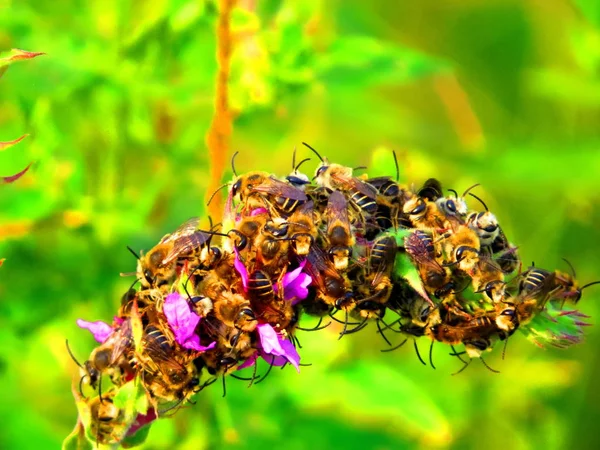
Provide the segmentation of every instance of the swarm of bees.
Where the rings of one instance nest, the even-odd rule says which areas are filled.
[[[600,281],[581,286],[571,273],[531,266],[523,269],[517,247],[508,240],[497,219],[470,186],[461,196],[454,189],[445,194],[439,181],[430,178],[418,189],[399,184],[395,153],[396,176],[370,178],[354,169],[333,163],[305,144],[321,161],[312,180],[299,170],[308,159],[292,164],[292,172],[283,178],[257,171],[237,176],[232,159],[234,179],[228,186],[226,212],[221,225],[200,231],[198,218],[187,221],[146,253],[136,254],[139,289],[131,288],[123,297],[109,334],[82,365],[79,392],[90,386],[96,393],[85,401],[90,407],[93,439],[102,445],[122,442],[131,425],[116,405],[115,392],[131,381],[142,387],[148,406],[159,416],[173,413],[199,391],[221,378],[225,394],[225,375],[253,383],[263,381],[280,354],[272,353],[265,373],[259,374],[255,361],[251,376],[241,377],[235,372],[258,355],[270,355],[258,329],[268,324],[281,342],[298,346],[297,331],[315,331],[339,322],[340,337],[357,332],[373,322],[391,352],[412,338],[419,359],[424,365],[416,343],[419,336],[431,342],[429,356],[435,342],[447,344],[463,365],[459,372],[500,342],[506,343],[519,327],[529,326],[550,307],[580,320],[584,315],[563,309],[566,304],[577,304],[584,289]],[[180,326],[167,317],[167,300],[174,292],[183,296],[189,314],[201,319],[192,324],[193,347],[179,340]],[[302,273],[309,282],[303,295],[291,288],[291,273]],[[310,330],[299,326],[302,315],[316,316],[320,322]],[[400,334],[400,344],[394,345],[388,338],[390,333]],[[110,388],[101,387],[110,380]]]

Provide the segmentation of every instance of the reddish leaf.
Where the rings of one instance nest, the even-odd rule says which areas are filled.
[[[0,258],[0,267],[2,266],[5,260],[5,258]]]
[[[30,52],[22,50],[16,49],[12,49],[7,56],[0,58],[0,78],[10,65],[15,62],[22,60],[31,59],[46,53],[41,52]]]
[[[3,151],[14,145],[18,143],[28,136],[30,135],[26,134],[25,134],[15,140],[3,142],[0,141],[0,151]]]
[[[6,184],[11,183],[16,181],[24,175],[30,168],[33,163],[30,163],[26,168],[14,175],[0,178],[2,180],[2,184]]]

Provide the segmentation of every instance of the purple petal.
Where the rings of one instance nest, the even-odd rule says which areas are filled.
[[[89,330],[92,334],[96,341],[101,343],[105,342],[108,337],[112,334],[113,330],[111,326],[104,322],[100,321],[92,322],[86,321],[82,319],[78,319],[76,322],[80,328]]]
[[[284,351],[283,357],[284,357],[296,368],[297,372],[300,372],[299,364],[300,358],[296,348],[294,346],[290,341],[286,339],[281,339],[280,344]]]
[[[302,272],[306,263],[306,259],[300,263],[298,268],[284,275],[282,282],[284,293],[284,300],[293,300],[292,304],[295,304],[308,296],[308,287],[312,281],[312,278],[307,274]]]
[[[242,364],[238,366],[237,370],[240,370],[245,368],[255,366],[258,355],[258,352],[255,352],[254,354],[245,360]]]
[[[178,293],[170,293],[166,298],[164,302],[163,309],[167,321],[173,332],[177,342],[182,345],[192,337],[201,318],[196,313],[191,311],[190,307],[186,300]]]
[[[248,283],[248,279],[249,277],[247,269],[244,264],[241,260],[237,248],[233,248],[236,256],[234,262],[234,267],[240,275],[242,279],[243,288],[247,293]]]
[[[204,352],[213,348],[216,346],[216,342],[213,342],[207,346],[200,345],[199,335],[193,335],[187,340],[180,344],[182,347],[200,352]]]
[[[283,355],[284,350],[282,348],[280,344],[279,337],[274,329],[271,325],[267,324],[258,324],[257,328],[259,335],[261,347],[264,351],[264,352],[268,354]]]

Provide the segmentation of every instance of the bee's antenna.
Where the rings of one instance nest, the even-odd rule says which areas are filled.
[[[231,165],[234,176],[237,178],[238,176],[235,169],[235,164],[234,166],[235,159],[239,152],[239,151],[233,154],[231,161]]]
[[[462,196],[463,197],[465,197],[468,192],[472,189],[478,186],[480,186],[480,183],[477,183],[466,189]]]
[[[456,190],[452,189],[448,189],[448,191],[454,194],[456,199],[458,199],[458,195]]]
[[[576,279],[576,274],[575,270],[573,266],[566,258],[562,258],[565,262],[570,268],[574,279],[575,277]]]
[[[140,256],[129,246],[127,246],[127,248],[132,255],[138,260],[140,259]]]
[[[301,165],[305,162],[309,161],[312,159],[310,158],[306,158],[301,161],[294,167],[294,172],[296,173]]]
[[[486,211],[490,211],[489,210],[487,206],[482,199],[475,195],[471,193],[468,194],[473,197],[481,203],[484,207]]]
[[[585,285],[578,290],[582,291],[584,289],[593,285],[600,284],[600,280],[596,281],[589,283]]]
[[[320,160],[321,162],[325,162],[324,161],[320,154],[312,147],[308,144],[304,142],[301,143],[306,146],[308,148],[315,153]]]
[[[69,345],[68,340],[66,340],[66,347],[68,352],[70,356],[77,365],[78,366],[83,369],[84,368],[82,365],[76,358],[72,352]]]
[[[209,206],[215,195],[221,190],[225,187],[229,185],[228,184],[229,183],[224,184],[215,190],[211,195],[207,203],[207,206]]]
[[[397,159],[396,153],[393,149],[392,151],[395,165],[396,173],[396,180],[398,183],[399,179],[399,167]]]

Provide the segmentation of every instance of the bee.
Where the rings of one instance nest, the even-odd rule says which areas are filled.
[[[471,275],[474,292],[483,292],[492,303],[498,304],[504,301],[506,294],[505,289],[504,274],[498,265],[493,261],[486,257],[482,257],[480,256],[470,275]]]
[[[470,190],[480,185],[476,184],[464,190],[466,191],[459,197],[457,191],[450,189],[449,191],[454,194],[454,197],[440,197],[435,200],[435,202],[439,210],[445,215],[447,220],[455,227],[464,224],[468,212],[468,208],[465,199],[465,197]]]
[[[404,243],[405,249],[415,264],[419,273],[420,277],[428,291],[439,298],[444,298],[453,290],[454,286],[452,279],[450,270],[437,262],[437,256],[433,240],[431,234],[423,230],[416,230],[406,237]]]
[[[249,300],[239,294],[236,294],[229,291],[224,291],[213,301],[214,314],[222,323],[231,328],[246,332],[251,332],[255,330],[257,325],[257,320],[253,309]]]
[[[501,269],[505,274],[509,274],[515,271],[520,265],[520,260],[517,254],[517,248],[508,241],[495,216],[489,210],[487,206],[482,199],[471,193],[469,194],[476,199],[483,205],[485,212],[472,212],[467,217],[466,222],[469,227],[476,232],[480,239],[481,248],[494,257]]]
[[[382,318],[386,308],[381,308],[388,300],[392,292],[392,283],[390,278],[397,250],[396,240],[392,236],[384,235],[379,238],[374,242],[370,252],[369,264],[365,279],[366,297],[356,301],[356,307],[361,317],[371,317],[371,313],[377,317]]]
[[[353,169],[337,164],[330,163],[321,157],[316,150],[305,143],[302,143],[315,153],[321,162],[320,166],[317,168],[315,178],[318,186],[334,191],[338,190],[347,194],[351,202],[359,208],[365,215],[370,216],[376,213],[377,209],[376,198],[377,200],[377,190],[368,183],[353,176]]]
[[[374,187],[377,191],[377,204],[396,209],[398,208],[401,196],[403,190],[398,183],[399,177],[399,167],[395,151],[392,151],[396,170],[396,175],[395,182],[392,177],[384,176],[367,179],[366,183]]]
[[[287,239],[290,225],[283,219],[279,218],[272,220],[268,220],[264,225],[261,233],[257,237],[255,243],[257,254],[257,262],[263,270],[267,271],[271,276],[278,276],[287,265],[291,239]]]
[[[459,270],[471,276],[480,259],[480,242],[477,234],[466,225],[460,225],[454,232],[443,235],[443,244],[444,254],[451,260],[449,264],[455,264]]]
[[[556,274],[543,269],[532,266],[514,279],[518,284],[517,297],[521,300],[525,298],[535,301],[538,308],[543,308],[547,301],[561,290],[561,287],[556,284]]]
[[[293,314],[292,303],[276,296],[271,279],[264,271],[259,270],[255,270],[249,274],[248,281],[248,294],[252,307],[261,319],[270,324],[277,330],[285,329],[291,321]]]
[[[131,331],[131,323],[129,319],[125,319],[109,336],[104,343],[94,349],[89,358],[83,365],[83,369],[85,373],[83,377],[87,377],[89,381],[89,385],[94,389],[98,386],[100,396],[101,394],[101,378],[104,373],[110,374],[114,374],[118,371],[128,367],[129,361],[129,354],[132,349],[133,343]]]
[[[352,254],[352,248],[355,243],[354,237],[351,229],[348,214],[347,201],[343,194],[337,191],[333,191],[330,196],[325,213],[327,220],[327,229],[328,251],[333,260],[334,264],[336,270],[342,271],[348,269],[348,260]]]
[[[353,303],[353,293],[348,280],[336,270],[331,261],[327,259],[322,250],[318,246],[313,246],[307,256],[307,263],[305,267],[306,272],[311,276],[312,282],[316,289],[316,299],[322,301],[326,304],[339,309],[343,308],[348,309]]]
[[[196,253],[206,248],[213,234],[200,231],[197,228],[199,224],[199,218],[192,218],[180,226],[175,232],[165,235],[157,245],[145,254],[141,254],[138,262],[137,275],[144,289],[157,288],[168,288],[174,281],[177,276],[177,263],[180,258],[192,257]]]
[[[150,324],[145,328],[141,344],[142,351],[137,357],[141,370],[141,378],[146,389],[153,398],[168,402],[176,401],[181,404],[192,395],[199,384],[198,374],[190,356],[184,351],[175,347],[157,325]]]
[[[449,228],[445,215],[439,211],[436,203],[420,197],[420,196],[409,191],[405,191],[402,205],[402,213],[406,216],[413,227],[426,230],[443,230]]]
[[[310,184],[310,180],[308,176],[298,171],[300,167],[303,163],[310,161],[310,158],[306,158],[298,163],[299,164],[295,165],[296,149],[294,149],[292,163],[292,172],[286,177],[286,181],[295,188],[305,191],[308,184]]]
[[[452,325],[443,322],[429,327],[426,333],[431,339],[451,345],[464,344],[467,355],[471,358],[481,358],[483,351],[490,350],[496,338],[506,339],[507,335],[498,326],[496,320],[496,313],[492,312],[479,315]],[[487,369],[493,370],[486,365]]]
[[[580,287],[576,277],[575,271],[572,265],[565,258],[564,260],[571,268],[572,275],[558,270],[554,271],[553,275],[554,275],[553,279],[556,293],[553,293],[552,297],[556,298],[560,298],[566,301],[567,300],[575,304],[581,299],[583,289],[584,289],[593,285],[600,284],[600,281],[595,281]]]
[[[302,190],[292,185],[280,180],[265,172],[257,171],[247,173],[240,176],[239,177],[233,169],[236,179],[231,188],[230,193],[230,198],[234,198],[239,197],[240,202],[245,203],[245,208],[250,210],[261,207],[274,208],[278,211],[285,214],[290,214],[299,205],[307,201],[307,196]],[[233,168],[233,160],[237,154],[233,155],[232,164]]]
[[[318,231],[317,224],[319,220],[314,211],[314,205],[313,201],[309,201],[301,206],[290,216],[288,234],[291,240],[293,251],[299,256],[306,256],[309,252],[311,247],[314,243],[318,236]]]
[[[115,391],[111,390],[103,397],[98,396],[85,400],[90,412],[90,434],[95,438],[96,444],[109,445],[119,444],[126,436],[131,424],[126,420],[124,411],[115,406],[113,402]]]
[[[204,333],[217,343],[215,348],[207,351],[200,356],[205,361],[211,375],[215,375],[222,372],[227,372],[231,369],[235,370],[236,363],[249,357],[256,351],[256,341],[255,334],[244,330],[228,326],[213,315],[201,323]]]

